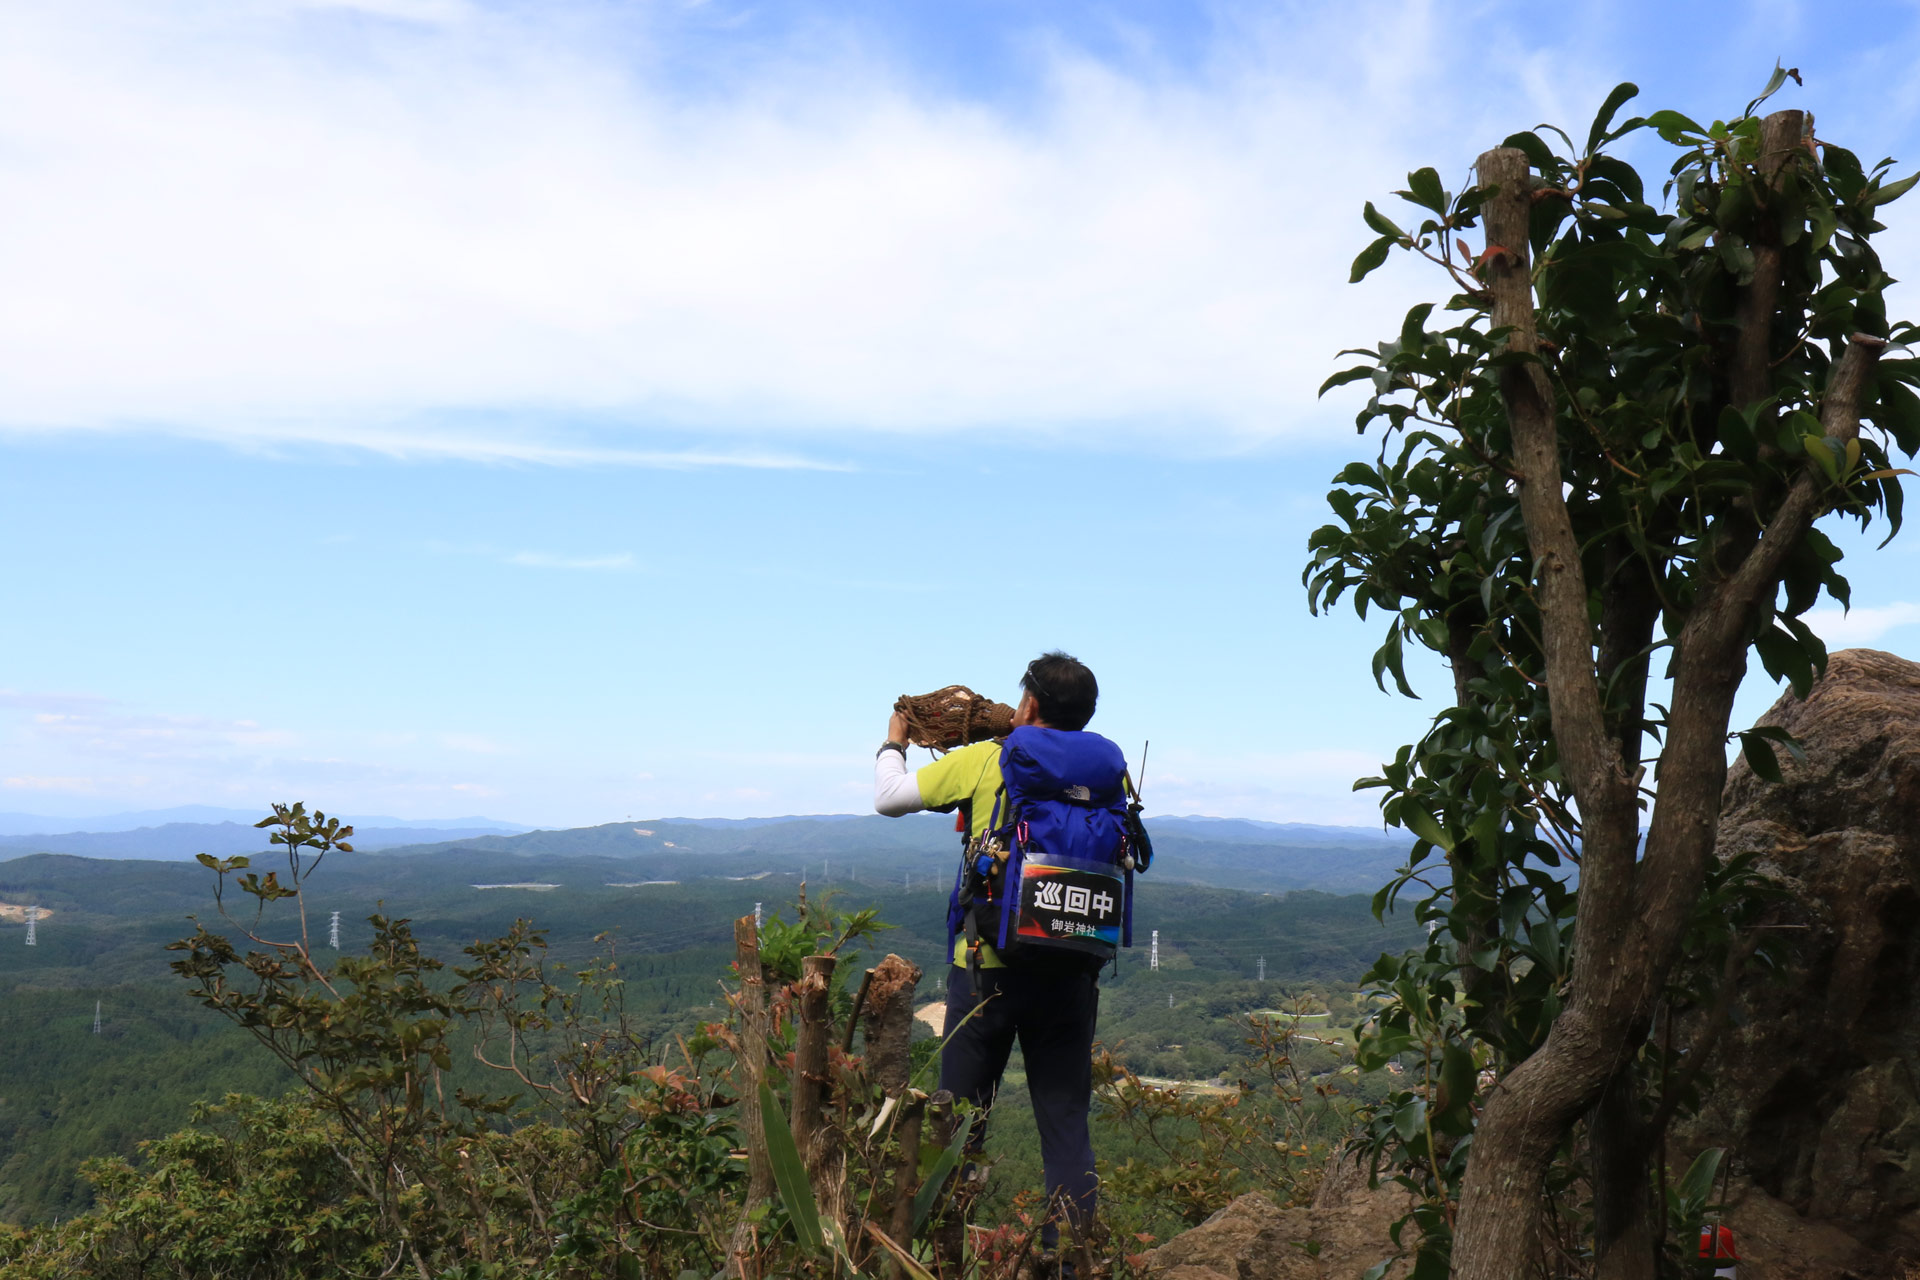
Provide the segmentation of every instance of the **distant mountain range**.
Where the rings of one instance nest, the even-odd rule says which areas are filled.
[[[270,849],[269,833],[255,828],[251,823],[224,822],[220,823],[170,823],[121,831],[14,835],[0,836],[0,860],[32,853],[56,853],[110,859],[185,860],[203,852],[223,857]],[[502,834],[499,827],[356,827],[349,843],[357,850],[371,852],[432,841],[441,842]]]
[[[184,826],[252,825],[266,815],[266,809],[234,809],[200,805],[184,805],[165,809],[122,812],[87,818],[65,818],[24,813],[0,812],[0,837],[86,833],[128,833],[138,829]],[[481,817],[414,820],[375,815],[338,815],[361,830],[412,830],[424,833],[419,839],[452,838],[438,833],[457,832],[520,833],[531,829],[524,825]],[[114,855],[119,856],[169,856],[173,855]]]
[[[816,815],[750,819],[649,819],[562,830],[520,830],[485,820],[448,820],[447,826],[375,826],[382,818],[356,822],[355,849],[387,858],[463,859],[497,868],[506,862],[534,875],[533,863],[588,859],[617,861],[622,879],[685,880],[787,873],[876,884],[950,875],[960,846],[949,816],[924,813],[897,820],[871,815]],[[1307,888],[1333,893],[1371,892],[1403,862],[1410,840],[1370,829],[1201,817],[1148,818],[1157,856],[1151,875],[1171,881],[1272,892]],[[0,861],[43,852],[101,859],[187,860],[202,852],[224,857],[267,851],[266,834],[248,823],[171,821],[127,830],[0,835]]]

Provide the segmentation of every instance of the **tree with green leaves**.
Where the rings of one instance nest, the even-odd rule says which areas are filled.
[[[1714,855],[1733,704],[1751,655],[1803,693],[1827,657],[1803,616],[1823,594],[1848,602],[1840,550],[1816,525],[1830,515],[1900,527],[1901,487],[1888,452],[1920,449],[1920,362],[1896,353],[1915,327],[1887,319],[1887,277],[1872,247],[1879,210],[1915,184],[1818,137],[1802,111],[1755,112],[1791,73],[1777,70],[1766,92],[1735,119],[1704,125],[1670,110],[1614,123],[1636,87],[1622,84],[1607,98],[1582,145],[1544,125],[1478,157],[1476,180],[1450,194],[1433,168],[1414,173],[1400,196],[1420,211],[1407,229],[1366,206],[1376,238],[1353,265],[1356,282],[1398,250],[1427,260],[1449,280],[1448,299],[1414,306],[1397,335],[1327,382],[1371,385],[1357,426],[1384,430],[1377,460],[1346,467],[1328,499],[1338,519],[1314,534],[1306,577],[1315,611],[1345,599],[1388,623],[1373,674],[1412,695],[1402,664],[1409,642],[1437,653],[1452,671],[1452,704],[1368,786],[1384,788],[1383,816],[1416,837],[1407,871],[1381,894],[1383,909],[1415,885],[1435,942],[1374,971],[1387,1003],[1362,1046],[1372,1062],[1418,1058],[1424,1066],[1376,1122],[1374,1144],[1424,1196],[1419,1275],[1491,1280],[1543,1264],[1574,1200],[1591,1211],[1572,1231],[1602,1277],[1638,1280],[1662,1267],[1659,1133],[1694,1086],[1708,1043],[1674,1043],[1673,1020],[1689,970],[1750,944],[1703,926],[1703,894],[1729,881]],[[1656,197],[1617,148],[1653,133],[1672,150],[1670,172]],[[1777,776],[1777,730],[1738,735],[1756,771]],[[1583,1195],[1550,1197],[1565,1177],[1585,1180]]]

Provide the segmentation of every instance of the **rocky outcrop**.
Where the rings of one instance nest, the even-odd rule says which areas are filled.
[[[1711,1063],[1712,1084],[1701,1113],[1675,1129],[1674,1157],[1715,1145],[1732,1153],[1727,1218],[1741,1250],[1741,1274],[1775,1280],[1905,1280],[1920,1259],[1920,665],[1876,650],[1832,654],[1827,674],[1801,699],[1787,694],[1760,721],[1783,727],[1803,743],[1808,759],[1797,766],[1781,752],[1782,782],[1766,783],[1739,760],[1729,775],[1719,833],[1721,857],[1757,853],[1759,867],[1787,893],[1767,924],[1790,941],[1778,973],[1750,965],[1737,992],[1742,1018],[1723,1035]],[[1361,1170],[1335,1164],[1310,1209],[1279,1209],[1260,1195],[1243,1196],[1204,1224],[1144,1256],[1145,1270],[1161,1280],[1351,1280],[1393,1252],[1388,1228],[1410,1205],[1398,1188],[1368,1189]]]
[[[1781,753],[1783,782],[1765,783],[1741,760],[1730,773],[1718,839],[1721,857],[1757,852],[1760,868],[1789,892],[1769,924],[1791,939],[1781,973],[1747,972],[1738,993],[1743,1023],[1727,1033],[1712,1061],[1713,1086],[1701,1115],[1676,1134],[1687,1147],[1726,1146],[1735,1168],[1729,1217],[1749,1266],[1759,1274],[1817,1280],[1900,1274],[1903,1261],[1920,1256],[1920,891],[1920,665],[1874,650],[1834,653],[1827,673],[1802,701],[1788,693],[1760,722],[1784,727],[1804,744],[1807,760],[1798,766]]]
[[[1410,1209],[1410,1195],[1395,1185],[1369,1190],[1365,1171],[1351,1164],[1332,1164],[1311,1207],[1279,1208],[1259,1192],[1242,1195],[1202,1224],[1144,1255],[1141,1271],[1157,1280],[1358,1280],[1362,1273],[1395,1252],[1388,1233],[1392,1223]],[[1404,1262],[1386,1274],[1396,1280],[1407,1271]]]
[[[1198,1227],[1184,1232],[1144,1256],[1142,1270],[1161,1280],[1273,1280],[1319,1280],[1318,1268],[1297,1242],[1305,1242],[1312,1233],[1306,1208],[1278,1209],[1269,1198],[1257,1192],[1241,1195]]]

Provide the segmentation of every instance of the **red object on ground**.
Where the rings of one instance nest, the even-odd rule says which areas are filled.
[[[1724,1225],[1718,1226],[1702,1226],[1699,1250],[1699,1257],[1736,1262],[1740,1260],[1730,1228]]]

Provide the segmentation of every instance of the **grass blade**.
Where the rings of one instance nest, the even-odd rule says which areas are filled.
[[[975,1118],[971,1113],[963,1119],[950,1145],[942,1152],[914,1200],[913,1233],[918,1234],[943,1190],[947,1179],[963,1158],[965,1145]]]
[[[777,1189],[802,1248],[816,1255],[826,1252],[819,1212],[788,1122],[770,1087],[764,1083],[759,1087],[764,1136]]]
[[[897,1261],[910,1280],[936,1280],[931,1272],[913,1256],[910,1251],[887,1235],[875,1223],[867,1222],[866,1232]]]

